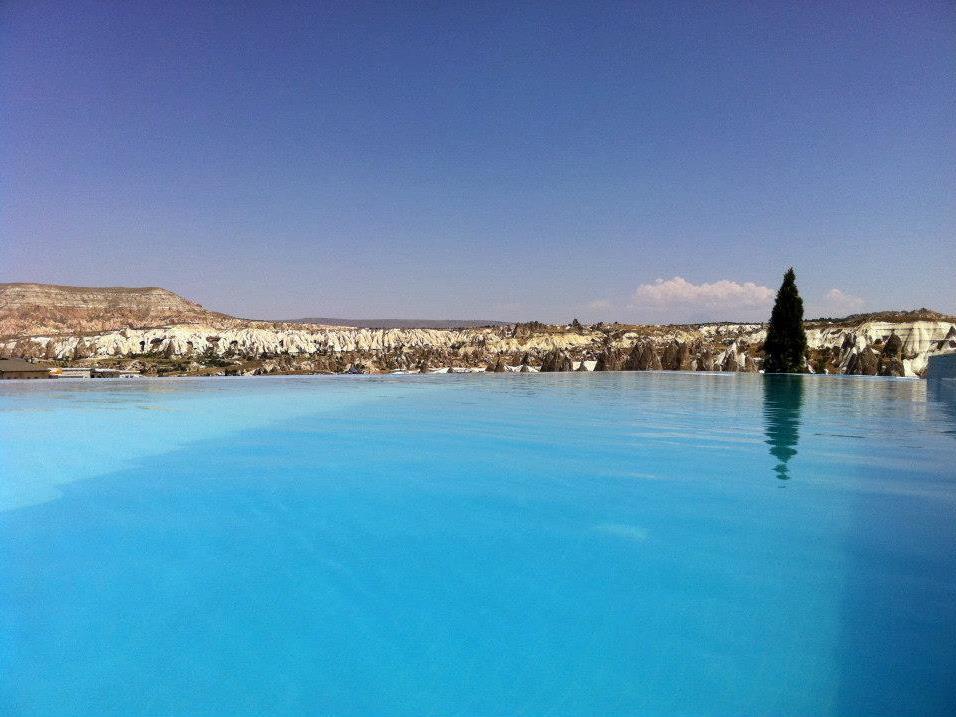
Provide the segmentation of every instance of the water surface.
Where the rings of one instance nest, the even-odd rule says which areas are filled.
[[[956,410],[919,380],[661,373],[611,373],[23,382],[0,382],[0,715],[304,714],[445,715],[745,714],[946,715],[956,711]]]

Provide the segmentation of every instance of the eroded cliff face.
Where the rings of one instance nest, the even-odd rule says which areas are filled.
[[[115,364],[158,373],[253,373],[363,370],[368,371],[419,371],[480,369],[564,371],[580,369],[583,361],[587,370],[688,370],[754,372],[760,369],[764,327],[757,324],[625,327],[605,325],[575,329],[538,325],[529,330],[526,325],[452,330],[430,329],[361,329],[341,327],[254,325],[226,328],[199,323],[137,329],[131,328],[84,335],[38,335],[10,338],[0,343],[0,355],[26,357],[71,364]],[[922,375],[930,354],[956,348],[956,324],[949,321],[913,321],[909,322],[863,322],[857,325],[808,325],[809,367],[815,372],[907,376]]]
[[[136,369],[152,374],[271,373],[365,371],[468,371],[671,370],[759,372],[766,326],[760,324],[711,324],[672,326],[611,324],[554,326],[533,322],[508,326],[455,329],[375,329],[247,321],[211,312],[164,289],[88,289],[29,284],[0,285],[0,320],[6,321],[7,337],[0,339],[0,357],[27,357],[63,365],[104,365]],[[815,372],[917,377],[925,372],[929,354],[956,349],[956,318],[921,310],[807,322],[808,366]]]

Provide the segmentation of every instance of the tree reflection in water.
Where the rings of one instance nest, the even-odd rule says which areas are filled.
[[[763,378],[766,443],[770,446],[770,452],[778,461],[775,471],[779,479],[786,480],[790,479],[788,463],[797,453],[796,447],[799,440],[800,416],[803,397],[804,377],[800,375],[780,374],[765,374]]]

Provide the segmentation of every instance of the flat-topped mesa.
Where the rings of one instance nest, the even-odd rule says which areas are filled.
[[[32,358],[61,364],[112,365],[158,374],[340,372],[359,365],[370,371],[426,371],[487,369],[492,372],[595,370],[678,370],[751,372],[759,370],[766,326],[758,323],[722,323],[687,325],[635,325],[609,324],[558,326],[538,323],[460,328],[366,328],[252,321],[215,313],[164,289],[91,289],[30,284],[0,284],[0,325],[8,328],[7,338],[0,338],[0,357]],[[956,318],[925,311],[882,313],[876,321],[865,316],[849,319],[807,321],[808,367],[812,372],[917,376],[925,371],[929,354],[956,349]]]
[[[155,287],[134,288],[116,287],[94,288],[25,283],[0,284],[0,336],[18,336],[22,335],[96,333],[125,328],[139,328],[201,322],[212,325],[233,319],[227,315],[207,310],[202,306],[166,289]]]

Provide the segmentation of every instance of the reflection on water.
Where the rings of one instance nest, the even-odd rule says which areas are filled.
[[[926,382],[909,379],[660,372],[553,374],[275,377],[66,382],[0,382],[0,715],[259,714],[627,714],[956,715],[956,599],[956,420],[941,402],[926,401]],[[777,464],[797,482],[770,477]]]
[[[804,378],[799,375],[772,375],[763,376],[764,404],[764,414],[766,442],[770,447],[770,452],[778,461],[775,469],[778,479],[785,480],[790,478],[788,466],[789,461],[797,454],[797,446],[799,439],[800,416],[804,387]]]

